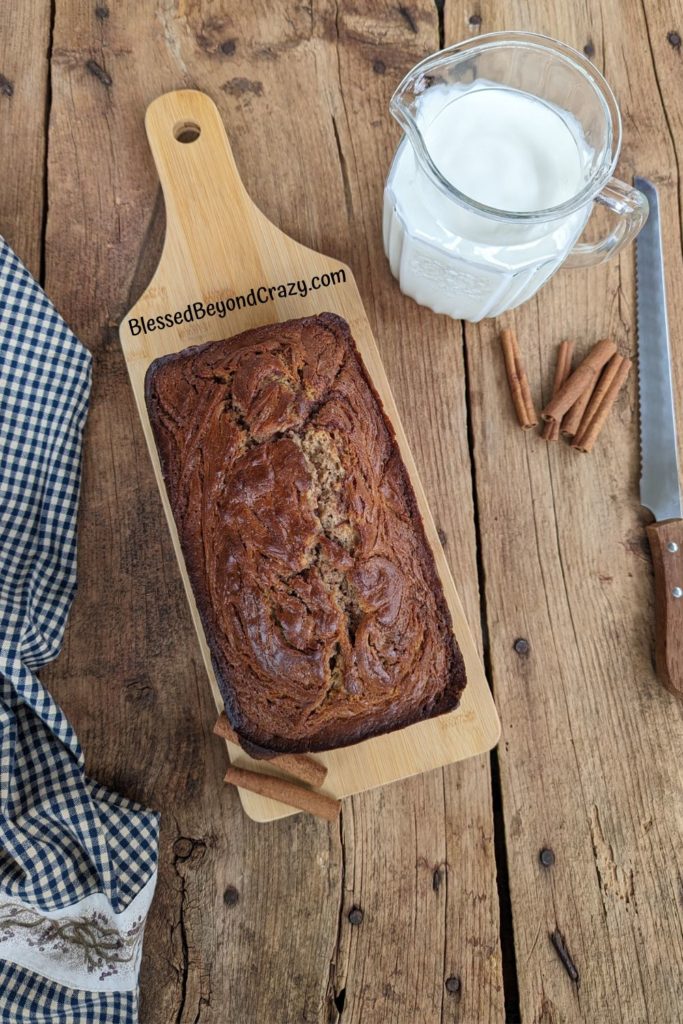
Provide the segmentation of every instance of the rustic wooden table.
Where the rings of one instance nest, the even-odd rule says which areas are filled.
[[[560,37],[589,55],[617,90],[626,129],[620,175],[647,174],[661,186],[673,348],[680,356],[683,289],[680,158],[683,150],[683,10],[673,1],[602,0],[581,5],[535,0],[387,4],[172,2],[29,0],[0,7],[0,228],[94,355],[94,386],[85,451],[80,543],[80,586],[63,655],[44,677],[77,727],[95,778],[163,812],[158,889],[146,933],[141,983],[143,1024],[231,1022],[238,1024],[433,1024],[437,1021],[616,1024],[672,1024],[683,1019],[683,950],[681,930],[681,706],[654,678],[651,570],[639,504],[636,387],[631,379],[592,457],[522,434],[513,424],[493,322],[470,326],[432,315],[401,296],[381,253],[381,186],[400,132],[387,114],[390,94],[406,70],[440,44],[500,28],[527,28]],[[350,263],[356,274],[472,626],[481,643],[504,729],[496,753],[349,800],[338,829],[304,817],[258,826],[243,815],[235,792],[222,787],[226,748],[210,734],[215,714],[116,336],[119,319],[153,274],[164,232],[163,203],[142,127],[144,108],[159,93],[180,87],[203,88],[220,106],[243,179],[264,213],[295,238]],[[539,297],[504,320],[517,326],[536,393],[549,394],[556,342],[568,335],[584,345],[607,333],[634,349],[634,258],[632,249],[602,269],[560,273]],[[574,983],[549,939],[560,931],[581,979]],[[679,419],[683,423],[683,374],[676,366]]]

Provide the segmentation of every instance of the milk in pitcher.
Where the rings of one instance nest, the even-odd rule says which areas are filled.
[[[424,92],[417,103],[416,118],[428,155],[442,179],[464,198],[462,202],[425,172],[411,143],[406,137],[399,147],[385,189],[383,228],[385,253],[403,292],[436,312],[475,321],[521,304],[556,270],[581,233],[590,214],[590,205],[558,219],[515,221],[515,214],[552,210],[574,197],[581,189],[592,153],[577,119],[560,108],[525,92],[477,79],[471,86],[456,84],[435,85]],[[511,216],[496,219],[496,210]]]

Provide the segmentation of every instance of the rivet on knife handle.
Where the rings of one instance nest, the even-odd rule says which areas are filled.
[[[678,697],[683,698],[683,519],[675,519],[653,524],[646,528],[652,554],[655,577],[655,649],[657,673],[664,685]]]

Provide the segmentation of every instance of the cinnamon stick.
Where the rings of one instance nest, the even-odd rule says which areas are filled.
[[[517,359],[517,371],[519,378],[526,412],[527,422],[523,425],[523,429],[530,429],[534,427],[538,424],[538,415],[535,409],[532,398],[528,378],[519,353]]]
[[[324,782],[327,775],[327,766],[307,755],[299,754],[282,754],[264,758],[278,767],[278,769],[314,787],[320,787]],[[240,745],[240,739],[231,726],[226,716],[223,712],[215,723],[213,733],[235,744]]]
[[[630,359],[622,357],[608,387],[606,389],[601,400],[592,417],[581,434],[576,436],[572,444],[573,447],[582,452],[587,453],[591,451],[603,427],[609,413],[621,389],[629,374],[632,363]]]
[[[518,422],[523,429],[527,430],[535,426],[538,422],[538,417],[534,407],[529,384],[519,348],[515,332],[510,329],[504,329],[500,335],[509,387]]]
[[[600,405],[623,361],[623,357],[618,353],[612,357],[603,370],[587,405],[580,423],[575,433],[575,440],[579,439],[586,431]]]
[[[587,407],[592,396],[594,387],[598,378],[596,377],[593,381],[589,383],[565,415],[562,420],[560,431],[562,435],[569,438],[573,438],[577,433],[584,416]]]
[[[224,781],[235,786],[281,802],[332,822],[337,820],[341,807],[340,802],[318,791],[305,788],[285,779],[238,768],[230,765]]]
[[[563,340],[559,347],[553,383],[553,397],[557,394],[560,389],[571,372],[571,364],[574,347],[574,342],[569,340]],[[542,435],[545,440],[550,441],[559,441],[560,431],[559,421],[553,420],[545,423]]]
[[[599,375],[605,365],[617,351],[616,346],[611,339],[603,339],[598,342],[570,376],[566,380],[558,392],[551,400],[543,412],[543,418],[546,422],[554,420],[560,422],[562,418],[575,404],[577,400],[582,399],[581,413],[576,423],[577,428]],[[564,422],[561,429],[565,432]]]

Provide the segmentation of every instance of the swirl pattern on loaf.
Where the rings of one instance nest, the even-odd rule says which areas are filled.
[[[454,709],[465,684],[464,666],[411,485],[392,430],[363,366],[346,322],[330,313],[268,326],[154,361],[146,377],[147,405],[174,518],[228,716],[249,750],[276,752],[315,751],[346,745]]]

